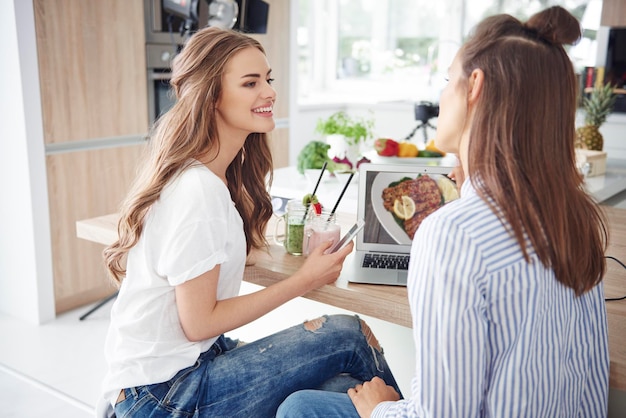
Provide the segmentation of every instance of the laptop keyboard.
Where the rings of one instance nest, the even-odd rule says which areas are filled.
[[[409,255],[388,254],[376,253],[369,253],[364,255],[363,262],[363,267],[370,268],[393,269],[408,270],[409,259]]]

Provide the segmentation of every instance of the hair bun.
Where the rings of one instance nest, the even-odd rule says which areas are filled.
[[[535,31],[538,36],[551,43],[556,44],[574,44],[580,39],[582,34],[580,25],[577,19],[569,12],[561,6],[554,6],[537,13],[530,18],[524,25],[528,29]]]

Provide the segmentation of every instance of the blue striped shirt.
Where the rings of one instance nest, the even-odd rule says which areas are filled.
[[[462,189],[462,198],[445,206],[425,219],[414,238],[409,269],[408,295],[413,319],[413,332],[416,349],[416,368],[411,399],[379,404],[371,417],[601,417],[607,414],[609,364],[606,313],[602,284],[579,297],[556,280],[553,271],[544,267],[533,250],[529,249],[530,263],[526,262],[517,241],[466,180]]]

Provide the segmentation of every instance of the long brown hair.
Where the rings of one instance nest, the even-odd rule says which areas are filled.
[[[252,47],[266,53],[260,43],[252,38],[238,32],[211,27],[195,32],[172,62],[171,86],[177,98],[174,106],[156,122],[151,136],[150,153],[139,173],[128,196],[122,204],[118,226],[118,240],[104,251],[106,266],[112,277],[119,283],[125,275],[125,256],[140,238],[145,218],[151,206],[159,197],[165,185],[192,163],[193,159],[210,152],[216,156],[219,146],[216,124],[216,105],[222,89],[222,76],[228,60],[241,50]],[[226,176],[230,194],[243,220],[248,252],[253,248],[258,248],[268,245],[263,233],[273,211],[266,181],[272,182],[272,160],[267,135],[263,133],[251,133],[242,148],[227,169]]]
[[[525,23],[507,15],[492,16],[480,23],[459,53],[464,73],[468,76],[473,69],[480,68],[484,73],[483,88],[471,127],[468,157],[469,176],[478,192],[507,222],[528,260],[527,237],[542,263],[553,270],[558,281],[571,288],[580,296],[602,280],[606,267],[604,256],[608,239],[605,215],[584,189],[583,180],[575,165],[575,117],[578,87],[572,64],[562,44],[572,44],[580,38],[580,24],[569,12],[557,5],[536,14]]]

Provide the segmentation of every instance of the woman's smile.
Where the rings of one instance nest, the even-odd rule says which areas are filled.
[[[265,117],[273,117],[273,108],[272,104],[271,104],[252,109],[252,112],[260,116]]]

